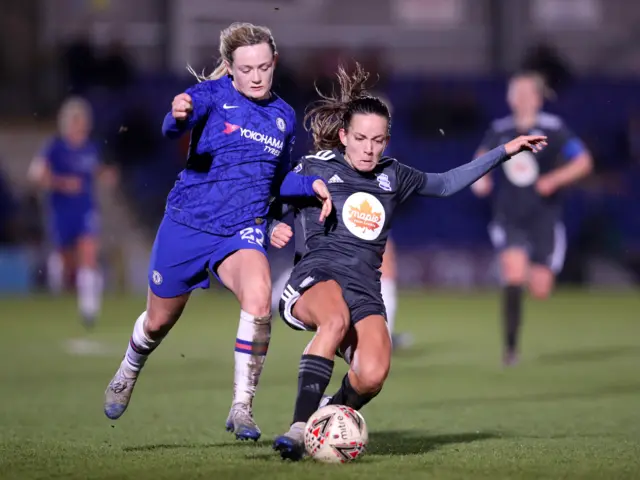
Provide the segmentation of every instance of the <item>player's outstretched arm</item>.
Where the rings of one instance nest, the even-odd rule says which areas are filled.
[[[422,187],[417,191],[418,195],[445,197],[452,195],[472,184],[512,156],[522,151],[530,151],[537,152],[546,146],[546,136],[521,136],[482,155],[471,162],[443,173],[425,173]]]

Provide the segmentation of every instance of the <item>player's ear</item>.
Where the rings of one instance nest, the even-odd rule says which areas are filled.
[[[273,56],[273,67],[274,69],[277,65],[279,57],[279,54],[277,53],[276,52]]]
[[[347,133],[345,129],[343,128],[342,127],[339,131],[339,137],[342,144],[346,147],[347,145]]]
[[[231,65],[227,60],[223,60],[223,64],[225,65],[226,70],[226,74],[232,77],[233,77],[232,69]]]

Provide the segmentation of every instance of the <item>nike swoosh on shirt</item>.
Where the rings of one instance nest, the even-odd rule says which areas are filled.
[[[227,105],[226,102],[223,106],[224,109],[228,109],[239,108],[238,106],[231,105]]]

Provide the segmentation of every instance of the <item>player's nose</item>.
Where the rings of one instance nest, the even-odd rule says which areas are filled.
[[[373,155],[373,143],[371,142],[366,142],[364,146],[364,148],[365,154],[369,155]]]

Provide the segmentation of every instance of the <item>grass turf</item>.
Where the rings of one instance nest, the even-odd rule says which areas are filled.
[[[86,336],[77,322],[74,299],[38,297],[0,300],[0,479],[102,479],[239,478],[316,479],[339,475],[343,478],[519,479],[593,478],[640,479],[640,297],[635,293],[560,292],[547,303],[527,303],[522,363],[516,369],[501,369],[496,293],[406,292],[400,299],[397,331],[411,331],[417,340],[415,346],[394,356],[391,375],[381,395],[363,410],[371,434],[368,454],[353,464],[332,467],[307,460],[296,464],[282,462],[271,448],[271,439],[289,427],[297,383],[297,363],[309,334],[291,331],[277,318],[267,362],[254,409],[264,437],[257,444],[239,443],[223,430],[231,396],[233,351],[238,309],[234,300],[223,292],[196,294],[176,328],[151,358],[137,386],[129,411],[118,422],[110,422],[102,413],[103,391],[122,357],[133,323],[145,302],[142,298],[114,297],[106,299],[103,318],[95,331]],[[330,392],[335,390],[346,368],[338,359]]]

